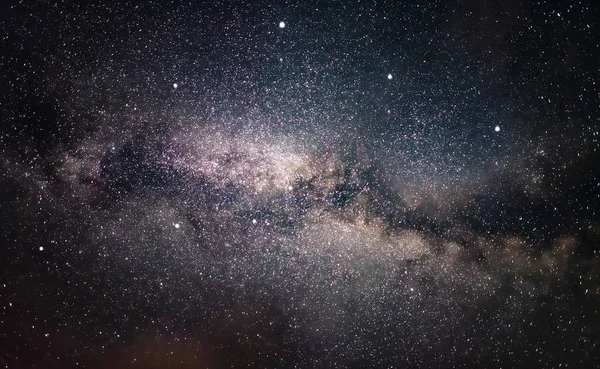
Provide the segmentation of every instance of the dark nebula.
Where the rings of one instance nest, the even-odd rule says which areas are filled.
[[[388,1],[289,1],[230,2],[12,1],[0,7],[0,365],[11,368],[596,368],[600,354],[600,11],[596,2]]]

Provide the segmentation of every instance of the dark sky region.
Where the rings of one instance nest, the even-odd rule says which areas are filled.
[[[0,360],[2,368],[519,368],[593,368],[600,358],[600,5],[595,1],[164,1],[25,1],[2,3],[0,21]]]

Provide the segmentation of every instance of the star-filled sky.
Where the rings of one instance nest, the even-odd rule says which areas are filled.
[[[292,1],[102,1],[22,1],[1,5],[0,28],[0,361],[3,368],[472,368],[591,368],[600,356],[600,8],[596,1]]]

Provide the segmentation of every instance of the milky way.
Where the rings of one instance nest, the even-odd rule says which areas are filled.
[[[600,150],[598,68],[598,8],[586,3],[529,6],[516,3],[499,7],[487,1],[447,2],[274,2],[166,4],[154,2],[95,5],[69,2],[3,5],[0,65],[0,196],[0,362],[7,368],[308,368],[593,367],[600,354]]]

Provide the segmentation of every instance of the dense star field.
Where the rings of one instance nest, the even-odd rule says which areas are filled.
[[[600,6],[596,2],[388,1],[104,2],[24,0],[1,5],[0,23],[0,362],[3,368],[506,368],[592,368],[600,356]]]

